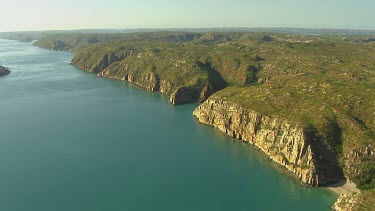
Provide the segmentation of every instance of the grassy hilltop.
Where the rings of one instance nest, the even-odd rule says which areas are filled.
[[[355,181],[364,192],[367,198],[374,198],[375,180],[375,159],[374,155],[375,125],[375,36],[369,35],[294,35],[271,33],[222,32],[210,33],[166,32],[154,33],[105,34],[89,35],[83,34],[46,36],[34,44],[46,48],[58,50],[73,50],[75,55],[72,64],[88,71],[97,73],[101,76],[134,82],[143,87],[169,95],[175,104],[202,101],[210,97],[223,99],[264,114],[290,120],[308,129],[317,141],[324,140],[324,144],[337,158],[345,176]],[[361,206],[368,206],[365,199]]]

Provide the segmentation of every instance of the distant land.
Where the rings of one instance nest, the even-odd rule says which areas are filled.
[[[224,27],[220,28],[145,28],[123,29],[88,29],[66,30],[31,31],[4,32],[0,32],[0,38],[5,39],[10,39],[26,41],[38,40],[48,35],[72,33],[73,34],[79,33],[92,34],[115,33],[124,33],[147,32],[161,32],[165,31],[174,32],[198,32],[202,33],[207,32],[262,32],[285,33],[291,34],[310,35],[353,35],[358,34],[367,35],[371,35],[375,34],[375,30],[347,29],[321,28],[299,28],[277,27],[260,27],[256,28],[236,27]]]

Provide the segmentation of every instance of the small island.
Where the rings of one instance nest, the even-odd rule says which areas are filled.
[[[11,72],[10,70],[2,66],[0,66],[0,77],[3,76],[9,75]]]

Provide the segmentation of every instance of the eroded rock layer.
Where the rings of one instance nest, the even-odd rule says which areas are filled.
[[[254,145],[264,152],[270,159],[283,166],[298,177],[306,186],[323,186],[339,180],[339,175],[325,170],[328,166],[334,164],[319,162],[322,156],[328,156],[317,152],[316,151],[317,146],[303,127],[291,123],[286,120],[268,116],[241,107],[233,103],[228,102],[221,100],[209,99],[199,106],[193,113],[197,120],[204,124],[210,125],[217,128],[231,137],[242,140]]]

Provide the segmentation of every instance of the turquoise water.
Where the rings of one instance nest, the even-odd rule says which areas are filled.
[[[228,139],[215,130],[197,123],[192,116],[192,112],[196,105],[171,106],[166,97],[159,94],[148,92],[125,83],[96,77],[68,65],[73,55],[67,52],[56,52],[37,48],[28,43],[0,40],[0,65],[11,67],[13,73],[0,79],[0,210],[13,211],[43,211],[150,210],[162,211],[171,210],[217,210],[329,210],[338,196],[327,190],[303,187],[290,176],[283,172],[254,148],[240,142]]]

